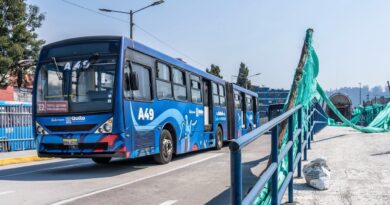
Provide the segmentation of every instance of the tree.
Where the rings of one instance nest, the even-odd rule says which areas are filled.
[[[219,66],[217,65],[211,64],[211,65],[210,69],[206,68],[206,72],[214,75],[220,78],[224,78],[223,77],[220,73],[220,71],[221,71]]]
[[[248,78],[249,73],[249,69],[242,61],[240,64],[239,72],[237,78],[237,85],[238,85],[245,88],[250,88],[251,86],[251,82]]]
[[[41,26],[45,16],[39,12],[39,7],[33,5],[29,5],[23,0],[0,0],[0,85],[4,86],[8,84],[8,78],[13,73],[18,72],[17,75],[22,76],[26,73],[31,72],[33,63],[29,66],[25,66],[25,60],[29,60],[31,61],[36,59],[40,48],[45,42],[39,39],[35,30]]]

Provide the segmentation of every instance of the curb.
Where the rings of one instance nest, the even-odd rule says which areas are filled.
[[[35,155],[30,155],[32,156],[23,156],[10,158],[6,158],[0,159],[0,166],[10,165],[13,164],[17,164],[30,162],[37,161],[41,161],[53,159],[54,158],[41,158]]]

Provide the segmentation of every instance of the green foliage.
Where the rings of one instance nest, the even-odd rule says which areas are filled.
[[[20,60],[31,59],[36,59],[40,48],[44,43],[44,41],[39,39],[35,30],[41,26],[45,16],[39,12],[39,8],[34,5],[29,5],[23,0],[0,0],[0,85],[7,85],[6,79],[8,74],[19,67],[18,63]]]
[[[206,68],[206,72],[214,75],[220,78],[224,78],[223,77],[220,73],[221,71],[219,66],[217,65],[211,64],[210,69],[208,68]]]
[[[237,85],[238,85],[245,88],[250,88],[251,86],[251,82],[248,78],[249,73],[249,69],[242,61],[240,64],[239,72],[237,78]]]

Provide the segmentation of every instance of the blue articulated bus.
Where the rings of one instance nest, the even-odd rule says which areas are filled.
[[[46,45],[42,48],[37,65],[33,95],[33,118],[38,155],[42,157],[91,158],[97,163],[108,163],[112,157],[131,158],[153,155],[157,162],[163,164],[170,162],[173,155],[209,148],[221,149],[223,142],[238,137],[259,125],[259,115],[257,103],[257,94],[233,84],[193,67],[178,59],[173,58],[139,43],[123,37],[109,36],[98,36],[69,39]]]

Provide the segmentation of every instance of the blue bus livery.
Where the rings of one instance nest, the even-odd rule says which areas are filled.
[[[37,66],[33,95],[33,119],[38,155],[42,157],[84,157],[91,158],[97,163],[108,163],[112,157],[133,158],[152,155],[157,162],[163,164],[169,162],[174,154],[180,154],[208,148],[222,149],[223,142],[240,136],[259,126],[259,116],[256,93],[245,89],[191,66],[180,60],[168,56],[139,43],[123,37],[107,36],[85,37],[66,40],[47,45],[42,48]]]

